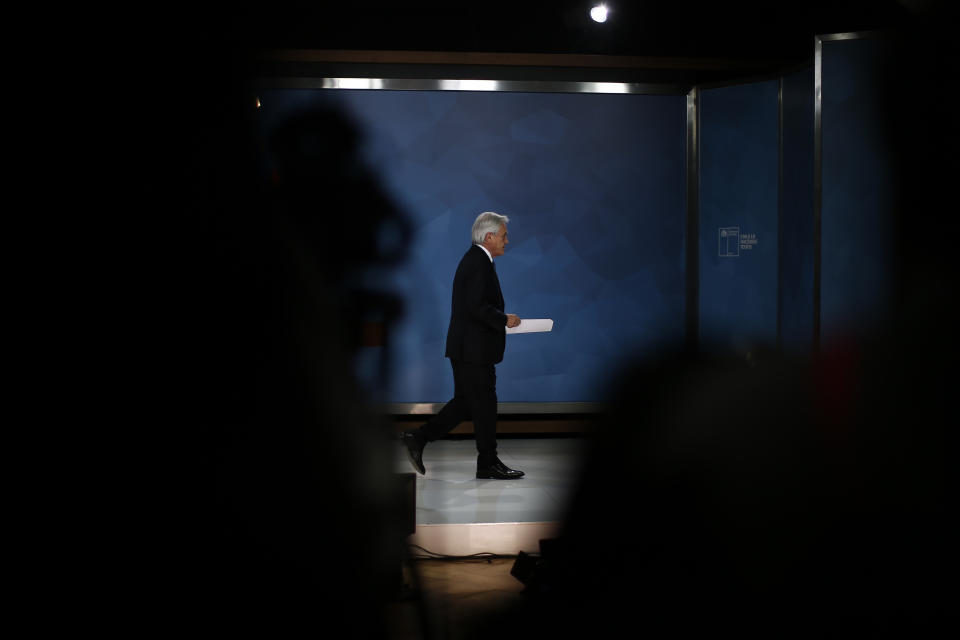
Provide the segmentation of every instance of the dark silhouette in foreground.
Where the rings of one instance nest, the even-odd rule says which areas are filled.
[[[405,218],[360,160],[360,134],[348,117],[337,109],[320,107],[289,116],[271,132],[262,131],[243,50],[233,58],[211,45],[172,54],[188,108],[172,108],[154,121],[168,133],[168,155],[156,156],[167,184],[157,194],[170,202],[163,215],[179,224],[178,244],[166,253],[170,287],[177,292],[171,322],[162,331],[172,344],[160,384],[180,394],[156,441],[164,445],[163,473],[156,479],[162,500],[149,533],[156,543],[140,551],[151,560],[139,575],[149,586],[143,597],[157,628],[273,634],[299,628],[315,633],[347,628],[346,637],[385,637],[389,630],[384,607],[398,594],[408,508],[393,466],[396,445],[391,423],[371,411],[354,371],[354,355],[363,338],[363,323],[372,318],[389,325],[399,312],[399,301],[362,285],[364,271],[395,264],[410,233]]]

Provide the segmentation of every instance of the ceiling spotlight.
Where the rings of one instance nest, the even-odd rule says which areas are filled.
[[[598,23],[602,23],[606,21],[608,13],[608,10],[604,4],[600,4],[591,8],[590,14],[591,18]]]

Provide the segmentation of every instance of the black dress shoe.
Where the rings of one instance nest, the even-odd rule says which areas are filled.
[[[401,432],[401,440],[405,446],[405,450],[412,465],[416,471],[422,475],[425,475],[425,469],[422,459],[422,455],[426,442],[422,435],[418,431],[412,430]]]
[[[521,471],[511,469],[507,467],[497,458],[495,461],[489,464],[482,465],[478,465],[476,476],[477,479],[487,479],[512,480],[522,478],[525,474]]]

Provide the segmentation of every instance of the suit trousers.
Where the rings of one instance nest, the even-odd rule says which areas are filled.
[[[428,442],[436,440],[444,436],[465,420],[473,420],[476,444],[478,452],[478,462],[485,463],[497,455],[496,430],[497,401],[496,392],[495,364],[474,364],[451,359],[454,377],[455,395],[439,412],[420,429]]]

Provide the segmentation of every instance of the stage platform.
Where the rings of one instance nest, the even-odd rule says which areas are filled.
[[[556,536],[569,498],[578,481],[583,439],[578,437],[514,437],[498,439],[499,458],[509,467],[524,471],[526,476],[516,481],[476,480],[476,448],[473,438],[442,440],[430,443],[424,451],[425,476],[416,476],[416,532],[408,541],[432,552],[447,555],[466,555],[477,553],[515,554],[520,551],[538,552],[540,539]],[[399,473],[413,470],[399,443],[396,455],[396,468]]]

